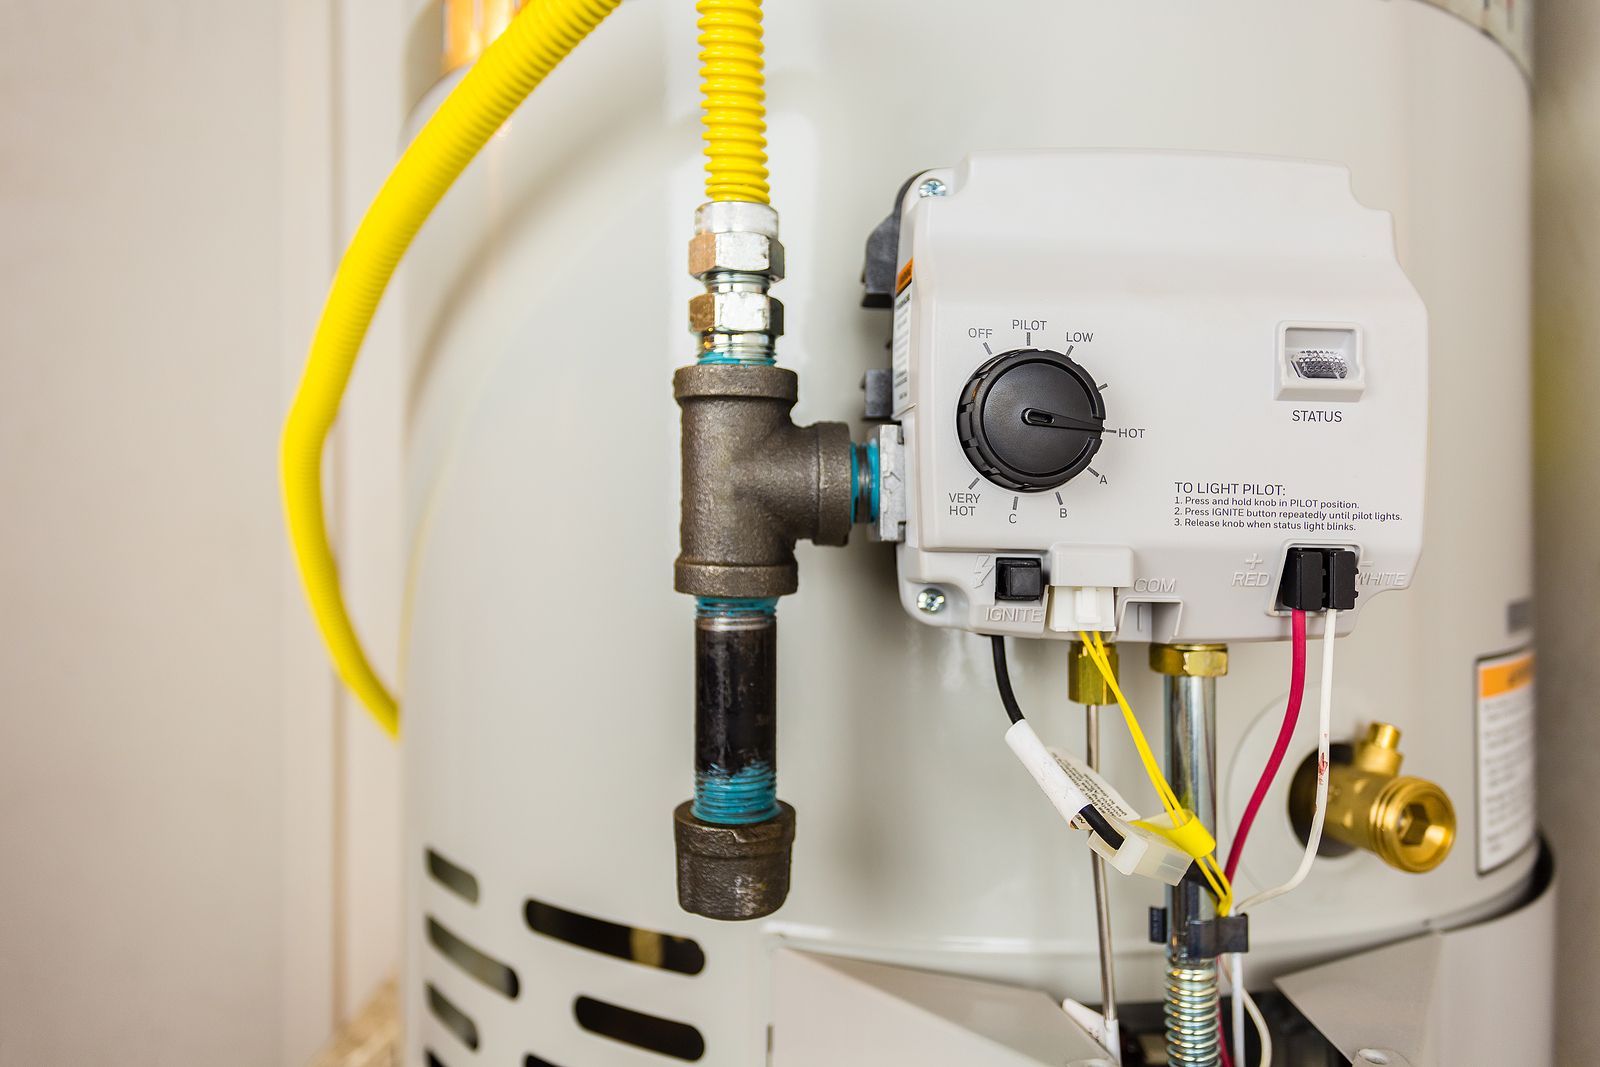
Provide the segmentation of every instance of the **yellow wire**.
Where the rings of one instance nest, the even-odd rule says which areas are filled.
[[[1080,631],[1079,638],[1117,701],[1145,771],[1174,827],[1178,828],[1197,817],[1183,808],[1160,768],[1134,712],[1118,683],[1102,638],[1100,634]],[[1231,907],[1232,897],[1231,885],[1217,860],[1214,850],[1203,855],[1194,857],[1202,873],[1218,899],[1218,914],[1227,915]]]
[[[1080,632],[1080,638],[1117,700],[1147,773],[1176,829],[1197,817],[1183,808],[1155,759],[1135,714],[1117,682],[1101,634]],[[1218,899],[1218,913],[1225,915],[1230,911],[1232,896],[1231,885],[1213,852],[1195,857],[1203,875]]]
[[[1103,643],[1098,633],[1092,636],[1086,632],[1080,632],[1080,639],[1111,690],[1120,708],[1144,768],[1165,810],[1177,820],[1182,818],[1183,811],[1175,794],[1166,780],[1129,703],[1118,685]]]
[[[707,198],[713,201],[739,201],[770,204],[766,148],[764,53],[761,0],[697,0],[703,100]]]
[[[398,263],[431,211],[483,146],[547,74],[617,6],[621,0],[532,0],[480,57],[413,140],[391,172],[351,240],[333,280],[283,432],[280,457],[286,521],[309,604],[339,675],[389,734],[398,734],[399,704],[370,665],[343,601],[337,565],[326,530],[321,472],[324,447],[365,335]]]

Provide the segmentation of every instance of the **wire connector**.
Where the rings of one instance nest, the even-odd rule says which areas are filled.
[[[1048,624],[1051,631],[1071,633],[1088,631],[1110,633],[1117,629],[1115,591],[1112,587],[1092,586],[1052,586],[1049,590]]]
[[[1317,613],[1331,609],[1341,611],[1353,610],[1358,594],[1356,589],[1359,559],[1355,551],[1345,548],[1310,546],[1299,546],[1288,549],[1278,592],[1278,609],[1286,611],[1301,611]]]
[[[1125,875],[1151,878],[1169,886],[1177,886],[1195,861],[1193,857],[1181,849],[1159,831],[1143,822],[1129,822],[1109,816],[1108,820],[1124,839],[1120,847],[1114,847],[1098,835],[1091,835],[1090,846],[1113,868]]]
[[[1349,549],[1334,549],[1327,552],[1326,561],[1327,575],[1325,583],[1326,608],[1342,612],[1355,610],[1357,597],[1358,555]]]
[[[1151,878],[1172,887],[1180,883],[1195,859],[1183,846],[1201,847],[1201,843],[1184,841],[1164,814],[1151,820],[1138,820],[1135,812],[1107,781],[1072,755],[1045,748],[1025,719],[1012,725],[1006,736],[1008,743],[1065,820],[1090,830],[1089,846],[1120,874]],[[1199,821],[1191,816],[1189,826],[1199,827]]]

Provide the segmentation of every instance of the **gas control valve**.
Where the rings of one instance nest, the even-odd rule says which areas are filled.
[[[1339,621],[1347,631],[1374,594],[1408,585],[1421,548],[1428,370],[1426,310],[1397,262],[1390,216],[1357,202],[1342,167],[1271,159],[1146,152],[1060,151],[978,155],[909,183],[901,200],[893,305],[893,411],[904,445],[899,469],[882,469],[893,457],[880,451],[879,480],[904,477],[905,526],[897,557],[902,604],[921,622],[993,634],[1069,638],[1086,629],[1157,642],[1266,640],[1286,635],[1286,610],[1276,593],[1291,548],[1345,549],[1357,559],[1360,602]]]

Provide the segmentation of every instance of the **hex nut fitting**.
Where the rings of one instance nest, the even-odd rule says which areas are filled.
[[[749,232],[762,234],[775,239],[779,233],[779,218],[776,209],[769,205],[745,201],[711,201],[698,206],[695,215],[695,233]]]
[[[1110,705],[1116,702],[1115,695],[1082,641],[1072,641],[1069,648],[1068,689],[1069,701],[1083,705]],[[1105,647],[1112,672],[1116,674],[1120,662],[1115,643],[1107,643]]]
[[[734,273],[763,275],[775,282],[784,277],[784,248],[776,238],[758,232],[708,232],[697,234],[690,240],[688,262],[690,274],[701,281],[711,274]]]
[[[763,292],[705,292],[696,295],[689,301],[689,322],[691,331],[698,334],[710,333],[726,333],[730,334],[753,333],[775,337],[783,334],[783,308],[782,303]]]
[[[692,813],[692,802],[683,802],[674,812],[678,899],[684,911],[722,921],[742,921],[766,917],[782,906],[789,892],[791,860],[795,831],[795,811],[789,804],[779,802],[779,814],[764,822],[734,826],[717,825],[700,820]]]
[[[1228,653],[1226,645],[1214,644],[1151,644],[1149,654],[1149,665],[1152,670],[1163,675],[1183,677],[1220,677],[1228,674]]]

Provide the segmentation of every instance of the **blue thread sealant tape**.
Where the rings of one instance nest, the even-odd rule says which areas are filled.
[[[776,792],[776,772],[769,763],[757,762],[748,765],[733,774],[717,766],[697,774],[692,809],[696,818],[718,825],[746,825],[765,821],[778,815],[780,810]]]

